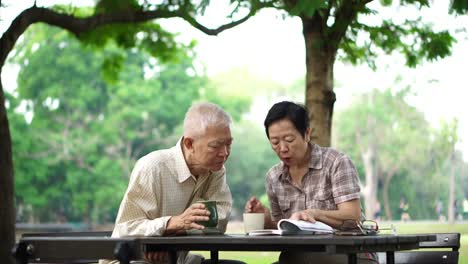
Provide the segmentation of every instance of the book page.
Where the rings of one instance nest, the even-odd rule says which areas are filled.
[[[283,230],[283,232],[288,233],[302,233],[306,232],[319,233],[333,233],[333,228],[330,226],[322,222],[318,221],[314,223],[309,222],[301,220],[282,219],[278,223],[278,229]]]
[[[313,223],[301,220],[282,219],[278,223],[278,229],[267,229],[253,230],[248,233],[249,236],[257,236],[280,235],[308,234],[329,234],[333,233],[333,228],[325,223],[317,221]]]
[[[260,236],[277,235],[281,235],[283,232],[281,230],[275,229],[262,229],[258,230],[253,230],[248,233],[249,236]]]

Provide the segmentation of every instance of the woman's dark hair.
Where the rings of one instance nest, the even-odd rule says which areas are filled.
[[[308,112],[305,106],[288,101],[283,101],[273,105],[269,111],[265,119],[264,124],[267,137],[269,138],[269,134],[268,129],[271,124],[282,119],[287,119],[291,121],[298,132],[305,138],[305,134],[308,127],[309,129],[309,117]]]

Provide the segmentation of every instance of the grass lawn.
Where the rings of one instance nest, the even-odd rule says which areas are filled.
[[[462,264],[468,264],[468,222],[463,222],[452,224],[444,223],[440,223],[432,221],[415,221],[406,223],[396,222],[384,222],[380,223],[380,227],[387,227],[391,224],[395,225],[399,234],[433,233],[448,233],[450,232],[461,233],[461,243],[459,263]],[[261,264],[272,263],[278,260],[279,252],[219,252],[220,259],[235,259],[243,261],[250,264]],[[227,233],[239,234],[243,232],[241,223],[229,223]],[[209,258],[209,252],[195,252],[201,254],[208,258]]]

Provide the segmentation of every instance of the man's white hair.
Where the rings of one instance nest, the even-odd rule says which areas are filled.
[[[185,115],[184,124],[184,136],[198,137],[204,134],[206,130],[209,126],[221,126],[230,127],[232,122],[231,116],[220,107],[215,104],[207,102],[199,102],[193,104],[188,110]]]

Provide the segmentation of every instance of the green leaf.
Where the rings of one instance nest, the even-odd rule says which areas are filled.
[[[116,1],[112,0],[99,0],[96,4],[95,12],[98,13],[109,13],[121,10],[135,9],[139,9],[140,8],[139,4],[137,0],[120,0]]]
[[[303,14],[308,17],[312,17],[315,13],[317,11],[328,7],[327,1],[325,0],[298,0],[296,4],[289,12],[290,14],[295,16],[299,16]]]
[[[125,58],[124,54],[113,54],[108,56],[103,60],[102,67],[101,66],[103,79],[110,83],[110,84],[114,84],[116,83],[118,79],[119,73],[122,69]]]
[[[380,0],[381,5],[384,6],[391,6],[393,1],[391,0]]]
[[[457,14],[461,15],[465,15],[468,14],[468,0],[452,0],[450,6],[451,12]]]

